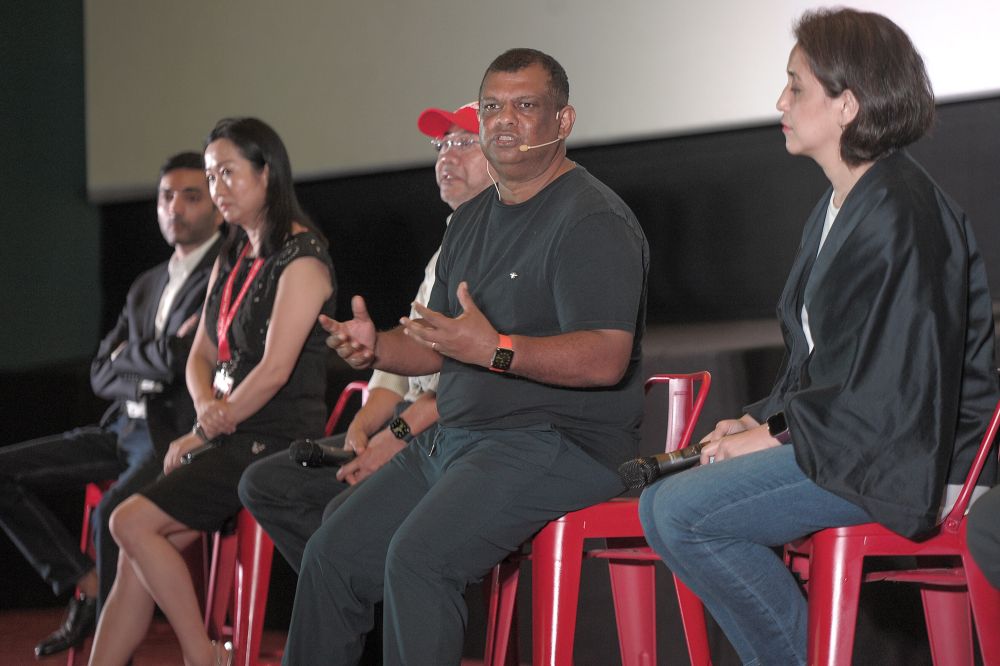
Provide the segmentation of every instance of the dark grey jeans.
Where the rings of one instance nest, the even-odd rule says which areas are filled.
[[[365,634],[372,628],[374,603],[384,599],[383,658],[385,664],[460,664],[467,613],[463,594],[468,584],[482,578],[490,568],[555,517],[618,495],[624,490],[617,473],[600,464],[547,425],[534,429],[473,431],[444,427],[420,436],[369,479],[355,487],[310,539],[304,554],[283,664],[355,664],[361,653]]]

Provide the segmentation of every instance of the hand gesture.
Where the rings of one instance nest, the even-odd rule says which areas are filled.
[[[327,346],[336,351],[339,356],[355,369],[366,369],[374,363],[377,332],[366,308],[365,301],[361,296],[355,295],[351,302],[353,319],[346,322],[339,322],[321,314],[318,323],[330,334],[326,341]]]
[[[407,335],[429,346],[439,353],[465,363],[483,366],[488,366],[496,348],[499,334],[474,302],[467,283],[463,281],[458,286],[456,294],[463,311],[461,315],[453,318],[432,310],[418,303],[412,305],[421,318],[415,320],[406,318],[400,319]]]

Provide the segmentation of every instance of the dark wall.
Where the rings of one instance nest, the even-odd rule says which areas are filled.
[[[95,348],[100,320],[98,306],[99,227],[96,211],[86,200],[82,3],[49,0],[0,3],[0,137],[4,166],[0,171],[0,225],[5,235],[0,247],[0,276],[3,292],[0,303],[0,370],[20,369],[89,356]]]
[[[570,156],[617,191],[635,211],[649,240],[652,256],[649,298],[650,323],[730,320],[771,316],[807,215],[828,185],[820,169],[809,159],[788,156],[777,125],[570,150]],[[422,275],[422,267],[440,241],[448,208],[439,201],[431,166],[426,168],[302,183],[298,189],[305,208],[328,235],[340,285],[339,310],[347,316],[349,295],[361,292],[367,299],[377,322],[387,327],[405,312]],[[1000,97],[940,105],[935,134],[914,146],[911,152],[971,216],[987,263],[994,293],[1000,293],[1000,142]],[[155,213],[152,201],[107,205],[102,208],[102,285],[106,298],[105,324],[109,322],[132,276],[168,252],[152,229]]]

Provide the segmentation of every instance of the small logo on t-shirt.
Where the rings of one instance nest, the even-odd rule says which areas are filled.
[[[512,272],[508,275],[510,275],[510,279],[514,280],[515,279],[519,277],[519,274],[516,272]]]
[[[266,445],[258,441],[254,441],[251,448],[252,455],[257,455],[266,449]]]

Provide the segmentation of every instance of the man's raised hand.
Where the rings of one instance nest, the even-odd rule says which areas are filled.
[[[367,310],[364,299],[356,294],[351,301],[353,319],[346,322],[339,322],[321,314],[318,323],[330,334],[325,343],[354,369],[366,369],[374,363],[377,332]]]

